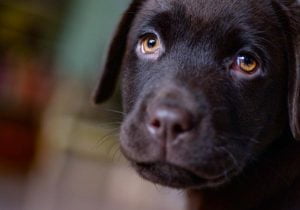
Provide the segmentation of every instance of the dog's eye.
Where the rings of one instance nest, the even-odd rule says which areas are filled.
[[[154,34],[146,34],[141,40],[141,44],[140,42],[141,48],[142,53],[147,54],[152,54],[156,53],[159,49],[161,44],[159,38]]]
[[[234,66],[240,70],[247,73],[253,73],[257,70],[259,65],[258,62],[253,56],[244,54],[246,55],[240,54],[236,59],[235,64]]]

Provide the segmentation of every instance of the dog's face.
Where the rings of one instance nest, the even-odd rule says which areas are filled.
[[[215,186],[224,183],[240,172],[263,152],[279,137],[288,124],[288,91],[295,86],[295,79],[291,83],[291,70],[296,71],[294,40],[298,37],[290,31],[294,30],[289,18],[284,18],[285,10],[280,3],[269,0],[224,1],[220,0],[199,1],[193,0],[145,0],[131,5],[135,15],[123,18],[123,24],[130,21],[129,30],[120,30],[112,47],[124,51],[119,61],[110,60],[107,65],[121,64],[122,80],[122,89],[124,109],[127,114],[121,129],[121,145],[123,153],[132,163],[140,175],[154,182],[169,186],[181,188]],[[291,91],[291,97],[298,102],[295,91]]]

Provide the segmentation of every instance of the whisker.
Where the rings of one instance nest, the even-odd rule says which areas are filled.
[[[251,138],[249,137],[247,138],[246,139],[254,143],[258,143],[256,144],[262,143],[254,138]]]
[[[117,110],[109,109],[103,109],[103,110],[114,113],[119,114],[123,116],[125,115],[125,113],[121,111]]]
[[[112,156],[112,152],[117,145],[118,147],[118,142],[113,142],[108,149],[106,154],[107,156],[107,158],[108,156],[110,160],[113,160]]]
[[[220,146],[215,149],[219,149],[223,151],[228,154],[228,155],[237,169],[240,170],[241,168],[241,167],[238,162],[234,155],[226,148],[222,146]]]
[[[109,139],[109,137],[115,136],[114,135],[116,132],[118,133],[120,133],[116,131],[120,130],[118,129],[120,128],[117,128],[113,129],[103,136],[97,143],[99,147]]]
[[[118,161],[120,159],[116,159],[116,156],[119,152],[120,154],[120,145],[118,144],[113,154],[112,158],[114,161]],[[119,157],[120,157],[120,156],[119,155]]]
[[[161,192],[160,191],[157,184],[153,184],[157,192]]]
[[[186,194],[186,191],[182,190],[178,190],[176,191],[177,195],[182,196]]]
[[[119,143],[118,142],[114,142],[109,150],[108,155],[111,159],[112,160],[114,161],[115,160],[114,157],[116,153],[117,152],[119,147]]]
[[[120,159],[124,156],[122,156],[121,148],[119,146],[119,152],[117,153],[118,157],[117,156],[118,160],[122,160]]]
[[[105,122],[99,124],[101,125],[105,125],[118,124],[122,124],[122,121],[116,121],[112,122]]]
[[[105,122],[98,124],[100,126],[104,128],[108,127],[109,128],[119,126],[117,127],[121,126],[122,122],[120,121],[117,121],[113,122]]]
[[[222,139],[226,139],[230,138],[238,140],[245,140],[245,139],[257,144],[262,143],[256,139],[255,138],[242,135],[228,135],[224,134],[222,135],[218,135],[218,138]]]

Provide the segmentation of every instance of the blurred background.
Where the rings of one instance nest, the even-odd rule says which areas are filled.
[[[96,82],[111,36],[122,13],[130,1],[128,0],[0,0],[0,210],[162,210],[182,210],[184,193],[156,186],[143,180],[137,176],[120,153],[118,142],[118,130],[122,117],[119,92],[117,92],[112,100],[98,107],[91,104],[91,94]]]

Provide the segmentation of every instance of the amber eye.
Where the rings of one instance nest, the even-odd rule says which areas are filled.
[[[140,42],[141,48],[142,53],[147,54],[153,54],[157,52],[160,48],[161,46],[159,38],[154,34],[147,34],[149,35],[145,35],[141,40],[141,44]]]
[[[235,64],[237,68],[247,73],[253,73],[257,70],[259,65],[257,60],[253,57],[249,55],[239,55],[236,60],[236,64]]]

